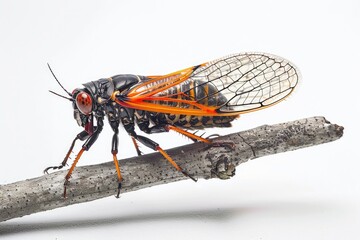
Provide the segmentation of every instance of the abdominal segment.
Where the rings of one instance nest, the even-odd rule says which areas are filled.
[[[215,86],[210,83],[197,80],[187,81],[179,85],[170,88],[165,91],[158,94],[159,97],[164,96],[186,100],[192,100],[204,106],[221,106],[227,103],[228,101],[225,96],[218,92]],[[185,128],[193,128],[216,127],[229,127],[232,125],[229,123],[239,116],[221,116],[221,114],[218,116],[198,116],[163,113],[149,112],[149,118],[156,124],[170,124]],[[194,107],[185,103],[168,101],[169,102],[154,101],[156,104],[172,106],[172,107],[188,109]]]

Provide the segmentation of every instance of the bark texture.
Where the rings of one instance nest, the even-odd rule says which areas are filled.
[[[195,143],[167,150],[168,154],[184,169],[197,178],[209,179],[214,178],[227,179],[233,176],[235,172],[235,167],[249,160],[265,156],[334,141],[342,137],[344,128],[329,122],[323,117],[312,117],[304,119],[272,125],[266,125],[213,139],[213,146],[202,143]],[[67,199],[62,198],[64,180],[67,170],[63,170],[35,178],[0,186],[0,222],[14,218],[78,203],[86,202],[115,195],[117,184],[116,172],[112,161],[90,166],[76,167],[67,190]],[[121,169],[124,178],[122,192],[121,194],[160,184],[165,184],[181,180],[188,179],[178,172],[158,153],[148,154],[148,155],[120,160]]]

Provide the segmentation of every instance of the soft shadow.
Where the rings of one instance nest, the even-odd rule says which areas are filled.
[[[231,218],[238,213],[236,209],[207,209],[209,210],[194,211],[190,211],[154,213],[131,215],[126,215],[113,217],[90,219],[74,219],[62,221],[53,221],[30,223],[22,223],[20,224],[13,221],[9,222],[0,223],[0,236],[6,235],[31,232],[59,229],[66,229],[81,228],[96,227],[125,224],[135,224],[143,222],[150,222],[162,220],[166,220],[169,221],[177,219],[204,219],[218,221]]]
[[[215,208],[196,211],[184,211],[156,213],[148,213],[133,215],[125,215],[113,217],[90,219],[77,219],[58,221],[53,221],[30,223],[22,223],[20,224],[13,221],[0,223],[0,236],[22,233],[27,233],[39,231],[80,228],[96,227],[116,225],[127,224],[136,224],[146,222],[162,221],[163,220],[169,221],[174,220],[185,219],[202,221],[205,219],[208,221],[225,221],[230,220],[233,218],[246,218],[252,215],[261,213],[266,214],[276,213],[278,217],[284,214],[284,218],[290,215],[295,216],[307,214],[310,217],[317,214],[337,210],[338,206],[324,204],[323,202],[280,202],[267,202],[265,203],[259,203],[244,205],[241,207]]]

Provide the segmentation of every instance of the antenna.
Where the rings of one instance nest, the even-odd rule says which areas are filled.
[[[69,98],[67,97],[59,94],[53,91],[49,90],[49,92],[53,94],[66,99],[73,102],[74,100],[75,99]]]
[[[52,70],[48,62],[47,64],[49,69],[55,79],[62,89],[71,97],[72,97],[72,94],[71,94],[64,88],[55,75]],[[65,97],[54,92],[50,91],[52,93],[59,96],[63,97]]]

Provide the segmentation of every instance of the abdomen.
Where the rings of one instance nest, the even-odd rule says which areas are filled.
[[[217,89],[210,83],[205,82],[198,80],[194,80],[192,81],[188,81],[170,88],[161,94],[164,96],[189,100],[194,100],[203,105],[208,106],[221,106],[227,102],[226,97],[219,93]],[[149,115],[151,120],[156,124],[170,124],[178,126],[185,128],[193,128],[216,127],[230,127],[233,120],[239,116],[198,116],[186,115],[172,114],[158,113],[150,112]],[[179,108],[184,108],[189,107],[180,102],[171,102],[171,106]],[[183,94],[178,94],[181,92]]]

